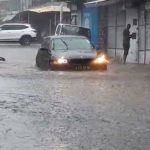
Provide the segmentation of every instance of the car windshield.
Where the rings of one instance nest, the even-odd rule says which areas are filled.
[[[73,51],[73,50],[77,51],[78,50],[91,51],[92,48],[89,40],[85,38],[78,38],[80,37],[76,38],[73,37],[69,38],[71,37],[67,37],[65,38],[59,38],[53,39],[53,49],[56,51],[60,51],[69,50]]]

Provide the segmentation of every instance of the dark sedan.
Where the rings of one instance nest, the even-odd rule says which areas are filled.
[[[40,49],[38,51],[36,58],[36,64],[40,69],[45,70],[49,70],[47,69],[54,70],[64,70],[68,69],[75,70],[107,70],[107,66],[108,62],[104,54],[99,55],[98,56],[96,51],[92,46],[90,42],[86,37],[78,36],[49,36],[44,39]]]

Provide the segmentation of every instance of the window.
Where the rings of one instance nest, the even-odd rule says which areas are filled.
[[[13,25],[12,29],[13,27],[13,30],[20,30],[28,28],[27,26],[23,25]]]
[[[88,29],[83,27],[68,25],[63,25],[62,28],[62,30],[60,34],[63,35],[78,35],[85,36],[90,39],[91,39],[91,36],[90,29]]]
[[[28,26],[22,25],[5,25],[0,28],[3,30],[20,30],[28,28]]]
[[[12,30],[12,29],[11,25],[5,25],[0,28],[3,30]]]
[[[79,29],[79,27],[66,25],[63,25],[62,29],[62,33],[60,34],[65,35],[78,35]]]

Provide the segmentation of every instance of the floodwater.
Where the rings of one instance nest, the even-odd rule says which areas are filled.
[[[35,58],[39,45],[32,45],[28,47],[23,47],[16,44],[8,44],[10,45],[0,44],[0,56],[6,57],[6,62],[0,62],[0,150],[85,150],[150,150],[150,66],[135,65],[127,64],[128,65],[110,64],[107,72],[89,71],[64,71],[40,71],[35,65]]]

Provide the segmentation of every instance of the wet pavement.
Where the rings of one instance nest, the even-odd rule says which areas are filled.
[[[0,150],[83,150],[150,150],[150,66],[136,65],[126,64],[128,65],[110,64],[107,72],[89,71],[82,71],[78,72],[74,71],[41,71],[36,68],[35,63],[35,57],[39,45],[32,45],[28,47],[23,47],[16,44],[8,44],[10,45],[0,44],[0,56],[4,56],[7,61],[5,62],[0,62]]]

